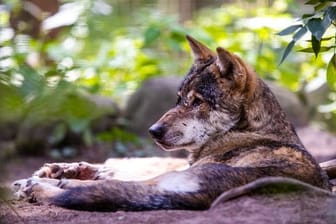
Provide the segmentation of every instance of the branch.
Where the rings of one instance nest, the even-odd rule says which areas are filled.
[[[323,162],[319,164],[322,169],[326,171],[329,177],[329,179],[333,179],[336,178],[336,159],[332,160],[324,162]]]

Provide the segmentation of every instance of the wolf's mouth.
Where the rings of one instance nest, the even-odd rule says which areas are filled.
[[[161,148],[166,151],[173,151],[182,149],[186,149],[190,147],[190,146],[195,143],[193,141],[185,144],[179,145],[168,144],[168,143],[158,140],[156,140],[155,143]]]

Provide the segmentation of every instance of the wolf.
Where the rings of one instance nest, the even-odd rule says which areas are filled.
[[[214,52],[204,45],[190,36],[186,36],[194,57],[194,61],[178,91],[176,106],[169,110],[154,124],[149,129],[149,133],[161,148],[168,151],[184,149],[189,153],[188,168],[165,173],[149,179],[137,180],[120,180],[114,170],[105,165],[96,165],[83,162],[70,164],[62,163],[46,164],[30,178],[18,181],[13,184],[17,187],[18,193],[32,201],[39,201],[71,209],[113,211],[121,210],[136,211],[164,209],[185,209],[196,210],[207,209],[216,198],[224,192],[250,183],[260,178],[271,177],[282,177],[295,179],[330,191],[328,177],[311,155],[304,148],[293,127],[286,117],[273,94],[267,86],[241,58],[221,47]]]

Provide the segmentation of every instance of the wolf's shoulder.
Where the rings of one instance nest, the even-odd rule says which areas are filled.
[[[268,144],[251,145],[246,147],[240,147],[236,148],[224,153],[214,153],[211,157],[214,162],[224,163],[230,166],[237,167],[247,167],[270,166],[286,166],[286,164],[305,164],[313,167],[316,166],[316,163],[312,156],[306,151],[304,147],[298,144],[294,144],[278,142],[268,142]]]

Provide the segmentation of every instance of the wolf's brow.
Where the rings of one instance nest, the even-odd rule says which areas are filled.
[[[183,87],[189,85],[189,83],[193,80],[195,75],[201,74],[207,67],[215,61],[215,58],[213,57],[211,57],[204,62],[195,66],[196,65],[193,65],[187,74],[185,78],[182,82],[178,90],[179,91],[181,91]]]

